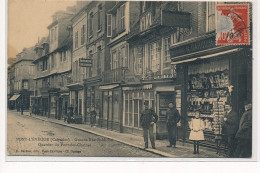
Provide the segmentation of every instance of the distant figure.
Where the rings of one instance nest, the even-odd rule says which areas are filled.
[[[189,137],[189,139],[193,141],[194,143],[194,153],[192,154],[199,154],[199,141],[205,140],[204,139],[204,132],[203,134],[204,126],[204,122],[200,117],[200,113],[201,112],[197,111],[195,113],[195,118],[192,118],[190,123],[190,127],[191,131]]]
[[[172,147],[176,148],[176,144],[177,130],[177,124],[180,120],[180,115],[177,109],[176,110],[176,106],[172,103],[169,103],[169,108],[166,113],[166,124],[168,132],[168,136],[169,142],[170,144],[166,147]]]
[[[69,110],[67,121],[69,125],[72,121],[73,113],[73,107],[70,107],[68,108]]]
[[[235,153],[235,157],[242,158],[246,158],[251,157],[252,153],[252,103],[250,102],[246,102],[245,105],[245,111],[240,120],[239,127],[235,137],[236,138],[238,143]]]
[[[148,148],[148,134],[149,132],[149,137],[151,142],[152,148],[155,149],[155,144],[153,131],[154,123],[156,123],[158,119],[158,117],[154,111],[155,110],[151,109],[148,108],[149,102],[147,101],[144,102],[145,110],[141,112],[140,120],[142,128],[143,128],[143,135],[145,144],[145,148]]]
[[[20,105],[21,109],[21,115],[23,115],[24,107],[23,100]]]
[[[96,119],[97,113],[95,110],[95,106],[93,105],[92,105],[90,113],[91,123],[91,128],[93,125],[94,127],[96,123]]]
[[[239,118],[237,113],[233,110],[231,104],[230,107],[231,108],[224,119],[223,129],[222,130],[222,134],[226,136],[226,138],[228,146],[228,156],[233,158],[236,147],[235,136],[238,129],[239,123]]]

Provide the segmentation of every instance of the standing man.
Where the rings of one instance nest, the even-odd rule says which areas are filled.
[[[142,111],[140,118],[141,125],[143,129],[143,135],[145,144],[145,148],[148,148],[148,134],[149,132],[149,137],[151,142],[152,148],[155,149],[155,144],[153,131],[154,125],[154,123],[156,123],[158,119],[158,117],[154,111],[153,109],[149,109],[149,102],[147,101],[144,102],[145,109],[146,110]]]
[[[236,147],[236,145],[235,138],[237,130],[238,130],[239,122],[238,114],[232,109],[232,105],[230,105],[230,107],[229,111],[224,119],[223,130],[222,129],[222,134],[226,135],[227,142],[229,151],[228,152],[228,156],[233,158]]]
[[[177,130],[177,123],[178,123],[180,119],[180,115],[177,109],[176,110],[176,106],[172,103],[169,103],[169,108],[166,113],[166,124],[168,132],[168,138],[170,143],[171,144],[166,147],[171,147],[176,148],[176,144]]]
[[[239,127],[239,128],[236,134],[236,138],[238,142],[238,144],[235,153],[235,157],[244,158],[246,158],[251,157],[252,153],[252,103],[250,102],[246,102],[245,105],[245,111],[240,120]]]

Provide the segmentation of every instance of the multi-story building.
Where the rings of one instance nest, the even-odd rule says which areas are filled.
[[[175,18],[178,16],[183,16],[189,22],[190,13],[179,13],[179,2],[156,2],[144,1],[142,2],[138,2],[140,6],[140,14],[138,17],[138,21],[135,25],[127,40],[129,44],[129,66],[125,73],[125,82],[123,85],[123,130],[132,133],[141,133],[140,114],[143,108],[143,103],[146,99],[149,103],[149,106],[155,110],[159,117],[159,119],[155,126],[157,138],[163,138],[167,136],[166,121],[166,111],[170,102],[175,103],[177,98],[178,100],[177,92],[179,92],[176,80],[176,72],[175,66],[171,64],[170,54],[169,49],[171,44],[175,43],[177,38],[180,33],[180,27],[189,27],[189,23],[185,23],[185,25],[175,22],[168,23],[166,20]]]
[[[180,85],[181,97],[181,114],[183,117],[183,121],[181,130],[183,139],[187,139],[187,127],[189,119],[194,116],[194,112],[200,108],[201,116],[205,121],[205,137],[206,141],[205,144],[213,146],[216,138],[221,132],[224,115],[226,110],[230,109],[229,105],[231,104],[234,110],[241,116],[244,108],[244,102],[247,100],[252,102],[252,53],[250,45],[216,45],[216,35],[215,16],[217,15],[215,6],[217,2],[182,2],[180,8],[181,11],[186,11],[191,12],[191,29],[183,30],[182,33],[175,43],[172,44],[170,48],[171,64],[176,66],[178,84]],[[252,32],[252,28],[246,28],[248,33]],[[250,15],[250,22],[252,19]]]
[[[24,110],[28,110],[30,106],[30,101],[33,94],[34,85],[33,81],[34,75],[34,64],[32,64],[33,61],[35,57],[35,53],[34,52],[33,47],[29,48],[24,48],[22,52],[20,52],[17,56],[17,61],[9,68],[10,86],[10,96],[12,96],[9,100],[9,105],[11,109],[15,109],[20,110],[20,109],[22,105]]]
[[[121,86],[124,81],[124,72],[128,69],[129,65],[129,45],[126,40],[127,37],[133,28],[134,24],[138,21],[140,10],[139,2],[129,1],[120,1],[115,4],[107,13],[107,37],[109,38],[109,42],[107,45],[109,49],[109,54],[105,56],[105,70],[102,76],[103,79],[100,88],[102,91],[102,107],[101,122],[102,126],[112,130],[122,131],[122,125],[123,121],[122,117],[123,113],[123,95]]]
[[[102,126],[102,119],[101,115],[102,109],[102,99],[101,90],[99,89],[102,79],[102,74],[105,69],[105,60],[107,65],[109,61],[106,59],[106,55],[109,55],[109,49],[107,45],[109,38],[107,38],[106,25],[106,15],[107,11],[111,9],[115,4],[115,2],[101,1],[99,2],[93,2],[90,6],[87,17],[87,36],[86,51],[87,59],[92,59],[92,64],[90,68],[87,68],[87,75],[84,81],[84,87],[86,94],[85,102],[87,115],[91,111],[91,107],[97,112],[99,125]],[[90,122],[90,116],[86,117],[87,122]]]
[[[47,115],[49,117],[54,117],[60,119],[67,113],[67,109],[69,105],[69,91],[66,87],[67,83],[71,82],[71,68],[72,46],[71,21],[72,14],[67,12],[57,12],[53,17],[53,22],[47,27],[49,30],[49,36],[47,40],[36,46],[36,50],[38,57],[34,62],[37,68],[37,77],[35,78],[37,87],[35,96],[41,98],[38,104],[40,109],[39,113],[43,115]]]
[[[87,32],[87,17],[89,9],[97,2],[90,2],[89,4],[85,4],[78,13],[73,16],[71,20],[72,22],[73,43],[72,52],[72,75],[70,83],[66,86],[69,88],[70,94],[70,106],[73,107],[74,114],[78,116],[82,117],[83,122],[86,122],[85,106],[84,101],[85,95],[84,97],[83,80],[86,79],[87,74],[87,70],[85,67],[81,67],[79,64],[80,59],[82,58],[86,58],[86,54]]]

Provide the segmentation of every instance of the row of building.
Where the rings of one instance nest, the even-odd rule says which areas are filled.
[[[23,105],[25,110],[34,105],[34,113],[44,116],[61,119],[66,115],[70,106],[74,108],[74,114],[82,119],[82,123],[90,123],[90,109],[95,109],[97,113],[97,123],[99,127],[126,133],[141,134],[140,113],[143,108],[143,102],[148,101],[150,107],[154,108],[159,117],[159,121],[156,125],[156,135],[158,139],[166,137],[165,115],[169,102],[174,102],[182,117],[182,121],[179,125],[179,138],[187,139],[187,121],[197,107],[201,108],[203,117],[208,124],[208,130],[206,134],[206,140],[212,142],[214,138],[214,120],[214,102],[225,105],[226,100],[231,100],[234,109],[238,112],[243,112],[243,101],[252,99],[252,51],[251,46],[216,46],[215,7],[215,2],[141,1],[93,1],[89,2],[78,2],[77,9],[58,12],[53,16],[53,22],[47,27],[50,35],[39,40],[37,44],[32,48],[25,49],[17,55],[17,61],[8,67],[8,101],[10,109],[18,109]],[[234,86],[232,93],[228,92],[228,86]]]

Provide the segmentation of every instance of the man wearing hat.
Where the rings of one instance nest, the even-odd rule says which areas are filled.
[[[177,124],[180,120],[180,115],[177,109],[176,108],[175,104],[171,103],[169,103],[169,108],[166,113],[166,124],[168,132],[168,137],[170,145],[166,146],[169,147],[171,147],[176,148],[176,144],[177,130]]]
[[[228,104],[224,107],[228,107],[227,114],[224,119],[223,127],[222,130],[222,134],[226,136],[228,147],[229,151],[228,152],[228,156],[232,158],[235,151],[236,147],[235,136],[238,129],[239,123],[239,119],[238,115],[232,108],[232,107],[231,103],[226,103]]]
[[[156,123],[158,119],[158,117],[154,111],[153,109],[149,109],[149,102],[147,101],[144,102],[145,109],[141,113],[140,119],[141,125],[143,129],[143,135],[145,144],[145,148],[148,148],[148,134],[149,132],[149,137],[151,142],[152,148],[155,149],[155,144],[153,131],[154,123]]]
[[[250,101],[246,101],[248,102],[245,102],[245,111],[240,120],[239,127],[239,128],[236,134],[236,138],[238,142],[238,144],[235,153],[235,157],[244,158],[246,158],[251,157],[252,153],[252,104]]]

